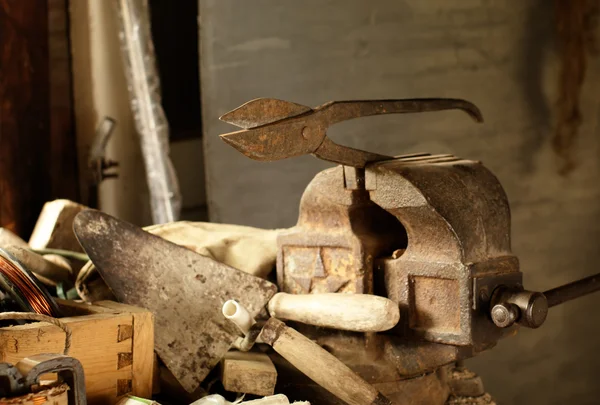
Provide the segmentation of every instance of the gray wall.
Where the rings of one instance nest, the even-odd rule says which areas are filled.
[[[403,1],[317,0],[201,0],[201,63],[206,170],[210,216],[213,221],[268,227],[286,227],[295,224],[301,193],[314,174],[328,165],[309,156],[273,163],[251,161],[221,142],[217,135],[237,129],[219,122],[218,116],[256,97],[273,97],[313,106],[332,100],[376,98],[462,97],[479,105],[487,121],[478,126],[457,111],[423,115],[377,117],[340,124],[331,130],[332,137],[340,143],[381,153],[396,154],[424,151],[453,154],[482,161],[499,177],[510,199],[513,216],[513,249],[520,258],[527,288],[542,290],[598,271],[600,226],[599,141],[598,127],[600,83],[597,59],[590,60],[582,98],[584,120],[575,152],[579,166],[567,177],[558,176],[558,162],[551,146],[559,64],[553,44],[553,4],[546,1],[458,0]],[[541,330],[525,330],[499,344],[495,349],[468,363],[485,378],[486,387],[501,404],[597,404],[600,367],[600,314],[594,309],[600,302],[599,294],[553,309]]]

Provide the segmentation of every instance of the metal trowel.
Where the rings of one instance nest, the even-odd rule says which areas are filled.
[[[144,231],[138,227],[98,211],[86,210],[78,214],[74,222],[74,231],[80,243],[109,287],[120,302],[140,306],[153,312],[155,316],[155,349],[161,359],[186,390],[193,392],[229,349],[239,332],[234,325],[222,316],[221,309],[226,300],[234,299],[246,307],[253,316],[257,316],[277,290],[274,284],[218,262]]]

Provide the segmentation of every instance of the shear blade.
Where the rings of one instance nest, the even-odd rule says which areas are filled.
[[[259,98],[250,101],[235,109],[221,116],[220,120],[237,126],[246,129],[253,128],[296,116],[313,110],[309,107],[291,102],[269,98]]]

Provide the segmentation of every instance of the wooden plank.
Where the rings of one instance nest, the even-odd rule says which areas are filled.
[[[72,201],[64,199],[60,199],[45,203],[29,240],[29,244],[32,248],[37,249],[52,248],[70,250],[78,252],[84,252],[77,240],[72,228],[74,219],[76,215],[87,207]]]
[[[133,332],[132,385],[132,391],[138,396],[145,398],[152,397],[156,357],[154,353],[154,315],[145,309],[110,301],[101,301],[94,304],[98,306],[131,313],[133,317]]]
[[[153,389],[155,356],[154,353],[154,315],[150,312],[138,312],[133,314],[133,363],[132,367],[133,383],[132,389],[139,397],[150,398],[152,395]]]
[[[244,393],[264,396],[273,395],[275,386],[277,379],[277,372],[269,356],[263,353],[252,352],[229,351],[226,354],[221,362],[221,380],[225,389],[232,392]]]
[[[101,313],[105,313],[116,314],[120,312],[118,310],[96,305],[89,304],[84,302],[80,302],[71,300],[55,299],[58,304],[65,315],[70,316],[77,316],[93,314]]]

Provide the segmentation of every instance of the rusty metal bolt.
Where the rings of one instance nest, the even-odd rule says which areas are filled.
[[[504,287],[500,287],[493,293],[492,304],[492,308],[490,314],[493,321],[498,327],[505,328],[510,326],[517,322],[523,326],[531,328],[539,328],[544,322],[548,312],[548,303],[546,298],[542,293],[523,290],[515,290]]]
[[[308,140],[310,138],[311,134],[311,129],[307,126],[306,126],[302,128],[301,134],[303,138]]]
[[[519,310],[517,306],[513,304],[505,303],[501,303],[496,305],[492,308],[491,315],[493,321],[498,327],[503,328],[510,327],[516,322],[519,317]]]

